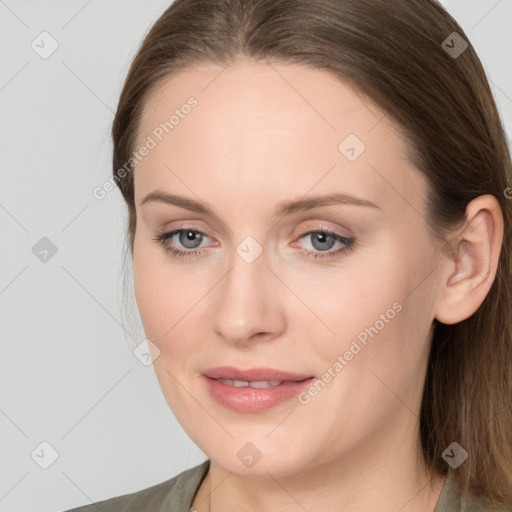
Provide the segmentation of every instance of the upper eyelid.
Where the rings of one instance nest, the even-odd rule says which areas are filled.
[[[312,232],[327,232],[335,234],[342,236],[346,238],[350,238],[353,234],[345,234],[339,233],[337,229],[329,227],[323,224],[322,221],[314,221],[312,226],[310,226],[303,232],[298,236],[303,236]],[[184,230],[190,230],[195,231],[208,236],[210,238],[216,238],[211,236],[204,230],[189,223],[183,224],[183,225],[161,230],[162,233],[169,233]],[[344,230],[351,231],[347,228],[343,227]]]
[[[200,234],[211,239],[215,240],[215,237],[213,237],[209,235],[204,231],[200,229],[190,226],[185,226],[183,227],[179,227],[168,230],[163,231],[161,235],[167,235],[167,238],[170,238],[178,233],[182,232],[183,231],[192,231]]]

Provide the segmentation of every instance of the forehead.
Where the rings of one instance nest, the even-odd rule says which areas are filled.
[[[263,194],[270,198],[275,190],[275,200],[303,195],[314,188],[315,193],[325,192],[334,187],[348,193],[364,193],[369,201],[385,194],[396,194],[400,190],[408,194],[417,192],[420,202],[422,179],[407,160],[405,140],[393,122],[369,100],[355,91],[329,72],[295,64],[259,63],[243,60],[223,67],[210,63],[187,69],[168,79],[151,95],[145,106],[138,132],[137,147],[152,138],[155,146],[136,167],[135,178],[136,199],[156,188],[183,188],[184,182],[193,191],[214,193],[218,186],[226,192],[252,192],[258,199]],[[192,108],[188,107],[191,97],[196,105]]]
[[[307,125],[310,129],[308,135],[317,134],[317,139],[340,137],[348,127],[361,136],[374,127],[376,122],[383,119],[383,113],[367,98],[358,94],[330,72],[296,64],[282,63],[262,63],[244,59],[222,67],[211,62],[186,69],[160,83],[144,106],[139,135],[148,133],[161,122],[166,120],[192,96],[197,99],[200,108],[195,111],[202,127],[213,136],[212,128],[222,124],[224,128],[236,132],[239,127],[273,127],[291,129],[296,134]],[[388,129],[396,129],[387,117]],[[401,137],[396,132],[396,141]],[[292,123],[300,122],[301,127]]]

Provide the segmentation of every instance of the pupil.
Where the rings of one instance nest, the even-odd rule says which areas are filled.
[[[334,241],[333,237],[330,235],[326,233],[316,233],[316,237],[314,237],[314,242],[319,242],[320,246],[321,247],[314,247],[318,250],[327,250],[331,248],[332,248],[332,242],[330,245],[327,240],[330,238]],[[315,246],[315,243],[312,244]]]
[[[187,248],[192,249],[196,248],[195,242],[199,242],[200,244],[202,237],[202,235],[193,231],[188,231],[184,232],[184,230],[180,235],[180,241],[183,245],[183,246]]]

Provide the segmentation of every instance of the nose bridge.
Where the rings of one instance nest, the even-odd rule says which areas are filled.
[[[230,269],[217,290],[216,303],[213,320],[215,330],[226,340],[233,342],[242,342],[251,338],[255,333],[270,333],[280,329],[281,325],[279,318],[281,314],[275,284],[271,281],[276,279],[267,267],[268,260],[266,250],[252,237],[246,237],[235,249],[230,260]]]

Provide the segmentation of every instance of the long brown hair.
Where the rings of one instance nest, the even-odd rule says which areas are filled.
[[[510,153],[502,123],[484,69],[464,31],[439,3],[432,0],[239,0],[176,0],[161,16],[146,35],[129,69],[113,124],[113,176],[129,208],[128,239],[132,254],[136,222],[133,179],[132,157],[143,108],[149,96],[162,81],[195,63],[210,62],[225,66],[242,56],[259,61],[295,63],[330,71],[347,84],[368,97],[400,125],[407,139],[412,162],[428,178],[429,190],[427,200],[429,224],[435,239],[443,240],[448,230],[464,221],[467,204],[479,195],[492,194],[498,199],[504,216],[505,230],[497,274],[485,300],[471,317],[454,325],[435,324],[433,339],[421,408],[420,432],[424,455],[431,465],[446,474],[448,467],[441,453],[456,440],[470,455],[455,471],[459,487],[497,506],[512,506],[512,333],[511,296],[512,274],[511,245],[512,201],[506,198],[512,190]]]

